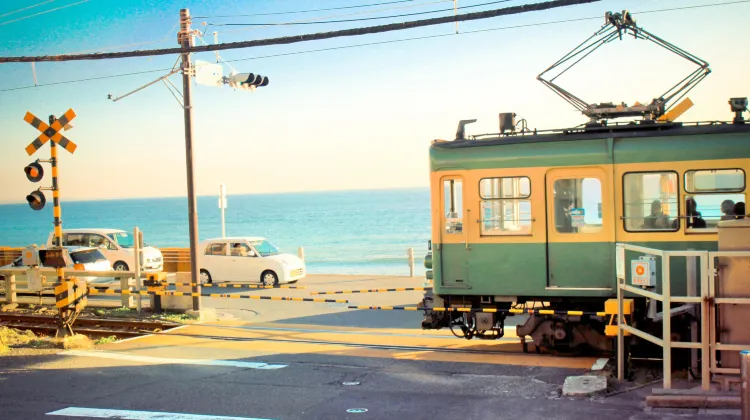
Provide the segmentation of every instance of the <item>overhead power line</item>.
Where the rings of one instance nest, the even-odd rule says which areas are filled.
[[[315,12],[341,10],[370,7],[403,3],[409,3],[415,0],[399,0],[397,1],[393,1],[367,4],[336,7],[328,8],[303,10],[278,12],[259,13],[249,14],[227,15],[201,16],[196,16],[193,18],[199,19],[222,18],[247,17],[258,16],[267,16],[276,15],[295,14],[310,13]]]
[[[45,56],[0,57],[0,63],[39,62],[56,62],[80,60],[93,60],[192,53],[224,50],[296,43],[301,42],[396,31],[439,24],[490,18],[524,13],[568,6],[598,2],[602,0],[556,0],[539,3],[522,5],[505,8],[472,13],[376,26],[335,31],[266,39],[218,44],[185,48],[174,48],[150,50],[88,54]]]
[[[419,12],[377,17],[376,17],[336,20],[318,21],[303,21],[291,22],[269,23],[207,23],[212,26],[277,26],[300,25],[325,24],[336,23],[341,23],[376,20],[414,16],[428,14],[448,12],[470,8],[473,8],[508,2],[512,0],[499,0],[496,1],[473,5],[464,6],[453,8]]]
[[[1,26],[20,21],[30,18],[49,13],[59,10],[74,6],[80,4],[89,2],[91,0],[82,0],[75,3],[68,4],[41,12],[15,19],[8,21],[0,22],[0,26]]]
[[[13,11],[0,14],[0,18],[4,18],[4,17],[24,11],[37,7],[41,6],[45,4],[52,2],[56,0],[47,0],[36,4],[21,8]]]
[[[451,33],[414,37],[341,46],[260,56],[229,60],[225,60],[226,63],[253,60],[272,58],[330,51],[386,44],[438,38],[460,35],[474,34],[487,32],[522,28],[557,24],[570,23],[589,20],[600,20],[602,16],[593,16],[591,17],[586,17],[561,20],[492,28],[472,30],[456,34]],[[103,79],[116,78],[158,72],[162,72],[172,70],[169,68],[142,71],[65,81],[29,86],[24,86],[4,89],[0,89],[0,92],[4,92],[65,84],[76,83]],[[750,0],[738,0],[728,2],[661,9],[638,11],[634,11],[631,13],[640,15],[644,14],[659,13],[692,9],[722,6],[743,3],[750,3]]]
[[[286,23],[309,22],[314,22],[329,19],[372,14],[394,10],[398,10],[416,8],[443,3],[453,3],[455,0],[437,0],[418,3],[411,3],[407,5],[395,6],[384,8],[366,10],[341,14],[328,15],[305,19],[294,20],[285,22]],[[276,25],[262,25],[248,28],[231,30],[229,31],[222,31],[223,34],[232,33],[245,32],[274,26]],[[205,23],[206,27],[211,26],[210,24]]]

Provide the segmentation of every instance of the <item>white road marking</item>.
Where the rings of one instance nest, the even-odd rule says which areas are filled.
[[[215,366],[222,366],[268,370],[269,369],[278,369],[286,367],[288,365],[274,364],[270,364],[258,362],[247,362],[228,360],[194,359],[166,358],[132,355],[133,354],[98,351],[92,351],[72,350],[59,353],[59,354],[73,356],[94,357],[159,364],[185,364]]]
[[[236,417],[209,415],[203,415],[176,413],[140,411],[105,409],[74,407],[71,407],[47,413],[47,415],[78,417],[103,418],[137,420],[199,420],[273,420],[271,419],[265,419],[245,417]]]
[[[609,359],[605,358],[600,358],[594,363],[591,369],[592,370],[602,370],[606,365]]]

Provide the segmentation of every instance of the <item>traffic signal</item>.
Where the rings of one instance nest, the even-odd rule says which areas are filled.
[[[38,160],[27,165],[24,169],[27,179],[32,182],[37,182],[41,181],[44,175],[44,171]],[[46,199],[41,189],[29,193],[26,197],[30,207],[34,210],[41,210],[46,205]]]
[[[257,87],[266,86],[270,83],[268,77],[254,74],[252,73],[234,73],[229,76],[228,81],[230,87],[254,91]]]
[[[46,199],[42,191],[36,190],[27,195],[26,198],[31,208],[36,211],[40,210],[44,207],[46,203]]]
[[[44,174],[42,166],[36,161],[31,163],[24,168],[24,172],[25,172],[28,180],[32,182],[39,182],[43,178]]]

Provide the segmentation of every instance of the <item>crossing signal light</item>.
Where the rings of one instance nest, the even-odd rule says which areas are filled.
[[[37,211],[43,209],[46,203],[46,199],[44,195],[41,190],[36,190],[29,194],[26,198],[29,204],[32,209]]]
[[[247,73],[235,73],[230,75],[228,79],[228,83],[230,87],[254,91],[258,87],[266,86],[270,83],[268,77],[259,74]]]
[[[35,161],[25,167],[24,170],[28,180],[32,182],[39,182],[43,178],[44,174],[43,167],[36,161]]]

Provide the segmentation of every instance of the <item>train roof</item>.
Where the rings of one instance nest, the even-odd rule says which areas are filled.
[[[681,123],[623,124],[604,127],[579,127],[568,129],[471,136],[453,141],[435,140],[430,147],[430,170],[514,168],[533,167],[554,167],[622,163],[665,162],[722,159],[750,158],[750,124],[737,124],[730,122],[709,122],[705,123]]]
[[[431,146],[441,148],[457,148],[536,143],[589,140],[614,138],[618,139],[652,137],[667,137],[697,135],[739,133],[750,133],[750,124],[736,124],[731,122],[717,121],[709,122],[679,123],[672,122],[664,123],[641,123],[635,122],[598,127],[578,127],[540,131],[534,130],[529,130],[510,133],[502,133],[486,134],[471,136],[467,139],[447,140],[434,140]]]

